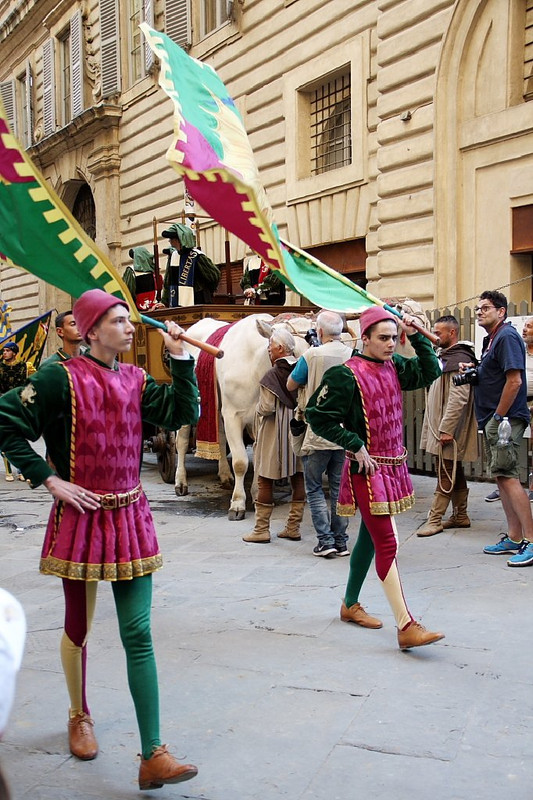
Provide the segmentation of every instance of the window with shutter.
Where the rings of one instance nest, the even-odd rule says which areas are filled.
[[[70,61],[71,83],[71,118],[73,119],[84,111],[83,91],[83,38],[82,17],[81,10],[77,10],[70,21]]]
[[[16,88],[13,80],[0,83],[0,93],[5,110],[7,120],[14,135],[18,136],[17,127],[16,112],[15,89]]]
[[[143,65],[143,56],[141,39],[142,35],[139,26],[142,20],[143,6],[142,0],[129,0],[128,7],[128,23],[129,45],[129,84],[131,85],[143,77],[144,72]]]
[[[152,29],[154,25],[154,17],[153,0],[143,0],[143,16],[144,20]],[[153,53],[143,36],[144,59],[145,69],[146,73],[149,71],[153,63]]]
[[[227,22],[229,18],[231,5],[228,0],[202,0],[201,7],[201,36],[204,36]]]
[[[526,0],[525,40],[524,65],[524,100],[533,100],[533,0]]]
[[[56,130],[55,95],[54,43],[52,39],[48,39],[43,46],[43,124],[44,136],[48,136]]]
[[[118,28],[119,30],[118,0],[100,0],[101,55],[101,66],[102,96],[105,98],[120,91],[120,61]]]
[[[60,124],[65,126],[71,121],[72,105],[72,82],[71,59],[71,32],[69,26],[62,32],[57,37],[59,53],[59,75],[58,80],[59,88],[60,110]]]
[[[165,25],[165,31],[172,40],[185,49],[189,49],[192,43],[191,26],[190,0],[166,0]]]
[[[23,73],[16,78],[16,113],[18,137],[23,147],[26,148],[31,144],[30,138],[30,117],[28,103],[27,76],[27,69]]]
[[[26,103],[27,123],[28,129],[26,147],[31,147],[33,143],[34,117],[34,103],[33,80],[33,73],[29,61],[26,66],[26,78],[25,82],[26,96]]]

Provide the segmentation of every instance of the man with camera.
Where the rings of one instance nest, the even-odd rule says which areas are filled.
[[[506,564],[513,567],[533,565],[533,521],[528,497],[524,491],[519,479],[518,455],[522,438],[530,419],[530,414],[527,403],[527,385],[525,371],[525,346],[521,336],[510,323],[506,323],[507,311],[507,297],[498,291],[485,291],[480,296],[478,305],[475,309],[478,324],[486,331],[480,364],[473,375],[475,411],[479,427],[483,432],[489,468],[496,480],[507,522],[508,530],[495,545],[489,545],[484,548],[485,554],[502,554],[510,556]],[[499,440],[498,427],[505,416],[511,424],[511,436],[507,447]],[[473,367],[472,363],[463,363],[460,371]]]
[[[446,529],[471,527],[467,511],[468,490],[462,461],[478,461],[477,426],[473,405],[473,394],[469,372],[459,373],[459,363],[476,360],[472,342],[459,341],[459,324],[456,318],[450,315],[440,316],[434,324],[433,331],[438,337],[438,354],[443,370],[442,376],[429,386],[420,444],[421,448],[436,456],[438,481],[428,519],[417,531],[418,538],[436,535]],[[451,500],[453,510],[449,520],[443,521],[443,517]]]
[[[319,557],[348,556],[349,552],[346,545],[348,538],[346,531],[349,519],[338,516],[336,509],[339,487],[344,460],[344,448],[315,434],[307,426],[300,453],[302,458],[307,499],[318,542],[312,553]],[[304,399],[299,405],[304,409],[309,399],[319,385],[326,370],[333,366],[342,364],[351,357],[352,349],[341,341],[343,321],[340,315],[331,311],[322,311],[316,319],[316,345],[309,333],[305,338],[312,346],[301,356],[287,381],[289,392],[304,386]],[[324,473],[328,478],[330,497],[330,510],[328,507],[322,484]],[[282,538],[295,538],[282,532]]]

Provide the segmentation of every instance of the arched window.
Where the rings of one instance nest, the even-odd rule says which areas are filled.
[[[80,188],[77,194],[74,202],[72,211],[73,215],[90,238],[96,240],[96,216],[94,199],[90,188],[87,184],[83,184]]]

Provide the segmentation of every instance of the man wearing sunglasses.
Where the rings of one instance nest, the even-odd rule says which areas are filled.
[[[524,343],[520,335],[512,325],[506,322],[507,312],[507,297],[498,291],[485,291],[480,295],[479,302],[475,309],[477,321],[487,334],[484,339],[481,359],[474,382],[474,397],[476,417],[480,428],[483,432],[489,467],[496,480],[507,522],[508,530],[495,545],[486,545],[483,553],[509,555],[507,565],[514,567],[533,565],[533,522],[529,500],[520,482],[519,475],[518,455],[522,438],[530,417],[527,401],[527,385],[525,373],[525,352]],[[498,446],[498,428],[504,416],[508,418],[511,425],[511,439],[506,449]],[[462,364],[462,368],[473,365]]]

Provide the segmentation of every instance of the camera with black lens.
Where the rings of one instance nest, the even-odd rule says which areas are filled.
[[[476,385],[478,382],[478,371],[476,367],[472,367],[464,370],[463,372],[453,376],[452,379],[454,386],[471,385]]]
[[[291,432],[293,436],[297,437],[304,433],[307,428],[307,424],[304,419],[300,419],[292,418],[289,423]]]
[[[312,347],[318,347],[320,344],[316,329],[310,328],[307,332],[304,337],[305,341]]]

